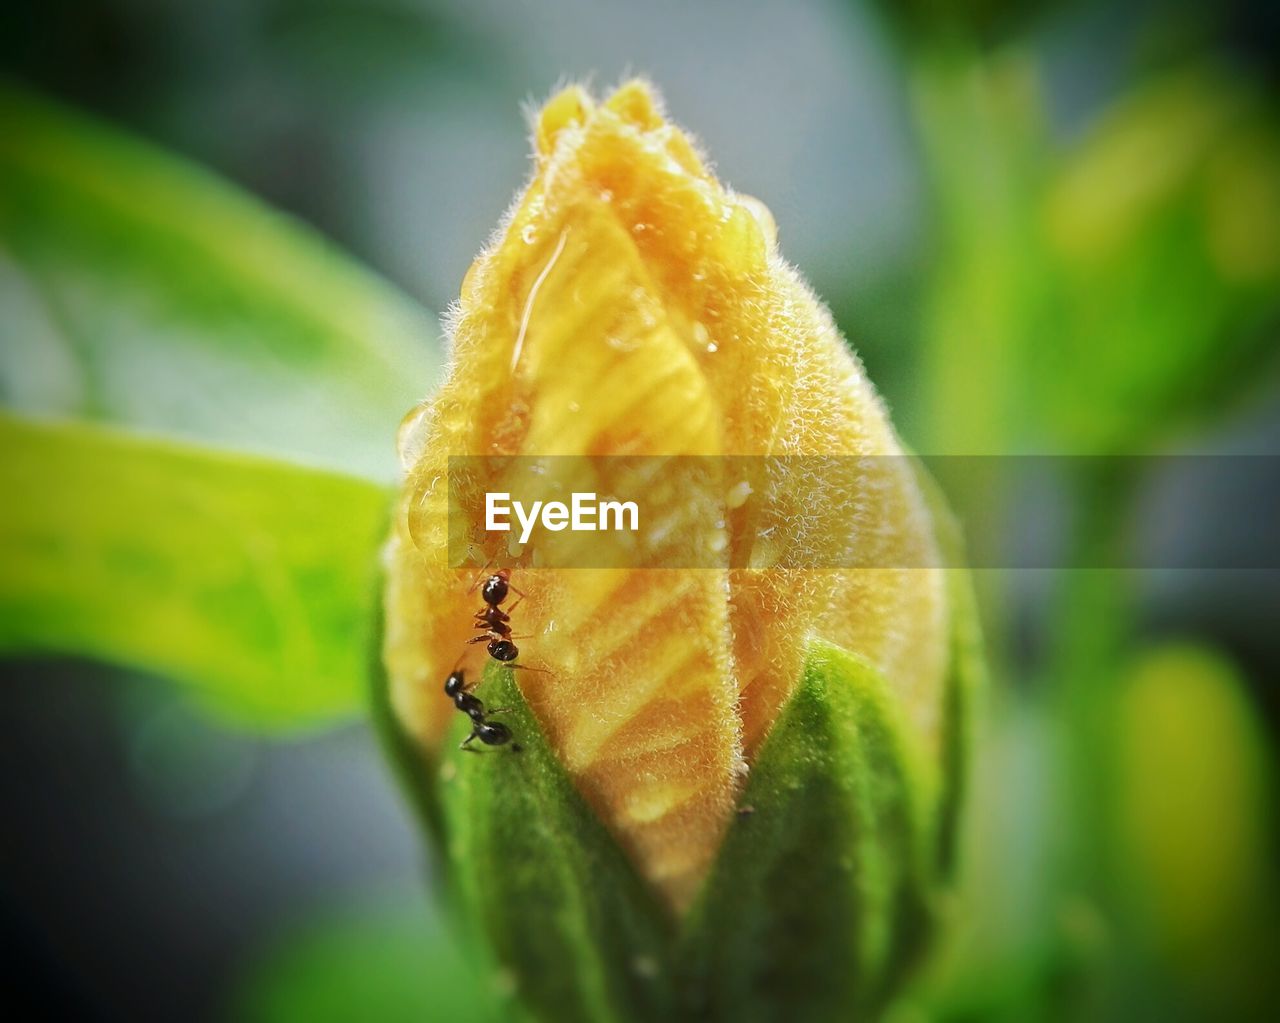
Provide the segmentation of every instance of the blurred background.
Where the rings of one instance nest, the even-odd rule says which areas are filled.
[[[773,209],[783,250],[829,303],[912,448],[930,454],[1280,454],[1280,13],[1271,2],[1071,2],[703,2],[356,0],[229,0],[219,3],[49,0],[0,13],[0,69],[11,80],[204,167],[306,223],[429,310],[443,310],[529,169],[524,110],[570,78],[607,87],[629,72],[653,78],[675,119],[699,136],[722,178]],[[951,933],[894,1019],[1267,1019],[1280,1012],[1280,870],[1276,757],[1280,712],[1280,579],[1272,569],[1084,570],[977,573],[995,674],[975,743],[978,761]],[[414,826],[362,721],[284,738],[231,727],[162,679],[79,660],[21,657],[2,662],[0,921],[5,995],[22,1016],[110,1019],[485,1019],[487,1010],[439,927]],[[1221,551],[1223,522],[1252,518],[1259,565],[1276,565],[1276,479],[1186,494],[1152,479],[1113,479],[1101,458],[1064,465],[1063,564],[1097,565],[1170,512],[1177,546]],[[1006,531],[1028,507],[1013,493],[992,495],[1001,512],[969,529]],[[0,345],[16,345],[12,305],[0,305]],[[439,345],[438,327],[424,317],[423,344]]]

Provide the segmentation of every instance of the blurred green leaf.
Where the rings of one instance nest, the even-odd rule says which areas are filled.
[[[292,458],[377,479],[395,478],[394,433],[403,414],[429,391],[437,362],[431,317],[404,296],[348,261],[315,233],[271,211],[211,175],[119,133],[26,94],[0,88],[0,304],[0,401],[27,411],[106,421]]]
[[[480,1023],[497,1019],[492,1002],[484,997],[467,957],[442,928],[420,890],[323,914],[293,926],[269,945],[243,975],[226,1015],[232,1020],[247,1023],[348,1023],[357,1019],[381,1023],[421,1023],[438,1019],[450,1023]]]
[[[956,1021],[1017,1021],[1065,1017],[1059,1010],[1064,998],[1065,950],[1059,932],[1060,897],[1053,887],[1053,835],[1059,812],[1051,784],[1054,748],[1051,719],[1025,700],[1006,698],[981,718],[981,732],[974,751],[972,797],[965,809],[955,893],[945,904],[947,926],[942,929],[941,947],[931,956],[922,984],[907,992],[917,1016],[924,1019]]]
[[[1081,142],[1062,154],[1053,149],[1036,67],[1029,54],[1014,51],[999,56],[937,59],[916,67],[916,106],[936,208],[939,260],[923,325],[930,452],[1000,454],[1045,449],[1074,453],[1128,453],[1148,447],[1225,409],[1275,367],[1280,325],[1280,126],[1260,91],[1222,71],[1199,69],[1168,74],[1115,103]]]
[[[1175,645],[1148,651],[1129,666],[1120,701],[1117,818],[1124,895],[1143,931],[1139,937],[1183,990],[1198,997],[1212,1018],[1265,1019],[1280,993],[1275,970],[1275,951],[1280,934],[1280,890],[1275,871],[1277,840],[1273,824],[1276,777],[1267,734],[1236,670],[1218,654],[1192,645]]]
[[[1056,6],[1058,0],[875,0],[872,5],[895,33],[900,44],[909,50],[914,50],[961,45],[980,45],[993,48],[1008,41],[1048,9]]]
[[[183,682],[231,714],[262,725],[315,724],[353,712],[363,705],[368,635],[373,627],[376,550],[385,531],[390,494],[370,482],[266,460],[124,434],[87,424],[36,423],[0,417],[0,579],[0,652],[45,651],[85,655],[153,670]]]
[[[922,319],[921,416],[928,429],[921,451],[928,454],[1008,454],[1022,450],[1028,423],[1036,411],[1028,408],[1024,350],[1036,341],[1036,327],[1048,282],[1037,234],[1035,207],[1047,168],[1046,127],[1035,64],[1018,50],[982,61],[975,56],[943,55],[920,61],[913,69],[913,106],[922,141],[933,204],[935,265]]]
[[[1030,340],[1030,381],[1045,401],[1043,413],[1058,439],[1093,450],[1130,451],[1220,412],[1233,396],[1257,383],[1261,365],[1275,360],[1280,329],[1280,129],[1268,104],[1246,86],[1221,74],[1200,70],[1172,74],[1145,87],[1111,109],[1055,176],[1042,211],[1053,290],[1043,336]]]

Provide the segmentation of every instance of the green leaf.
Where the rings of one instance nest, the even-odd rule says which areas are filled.
[[[719,1020],[841,1020],[871,1017],[894,992],[904,970],[917,959],[930,924],[929,888],[934,876],[932,838],[926,821],[927,787],[882,677],[865,661],[828,643],[814,643],[800,684],[763,746],[706,888],[687,925],[679,955],[686,1001],[694,1017]]]
[[[429,391],[437,363],[432,318],[403,295],[352,264],[316,234],[195,167],[32,96],[0,88],[0,350],[0,401],[28,412],[106,421],[289,458],[379,479],[395,478],[394,435],[402,416]]]
[[[267,725],[321,723],[356,710],[363,702],[368,634],[373,625],[375,554],[385,530],[389,494],[376,484],[316,470],[109,431],[82,424],[35,423],[0,415],[0,547],[0,653],[39,651],[80,654],[153,670],[189,684],[219,707],[243,719]]]
[[[586,804],[548,746],[508,669],[491,664],[477,693],[488,707],[511,708],[498,717],[510,727],[520,748],[499,747],[472,753],[457,748],[469,730],[469,722],[459,714],[438,766],[425,767],[424,784],[438,785],[443,812],[444,842],[460,921],[493,956],[492,988],[518,1000],[540,1018],[558,1022],[663,1019],[671,1009],[665,971],[671,926],[656,900],[597,817]]]

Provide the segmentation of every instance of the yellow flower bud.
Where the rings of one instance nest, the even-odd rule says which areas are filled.
[[[479,669],[484,648],[466,645],[480,600],[467,590],[488,561],[515,558],[512,583],[526,594],[512,620],[523,650],[517,681],[560,763],[642,874],[677,912],[688,907],[713,861],[756,752],[798,683],[810,641],[818,637],[861,656],[886,678],[922,750],[936,751],[949,653],[949,620],[943,572],[938,565],[930,517],[905,460],[887,458],[873,481],[813,481],[781,469],[792,456],[897,456],[903,452],[878,398],[821,304],[778,253],[774,220],[761,202],[728,190],[711,174],[690,138],[667,120],[651,87],[632,80],[599,104],[574,86],[547,101],[534,124],[535,172],[492,245],[472,265],[449,323],[453,359],[443,387],[407,420],[400,441],[407,477],[390,547],[386,647],[392,703],[403,727],[431,750],[456,714],[440,685],[466,649]],[[620,455],[775,456],[748,478],[726,480],[708,507],[679,488],[655,498],[678,546],[726,545],[724,568],[544,568],[505,539],[479,543],[465,566],[450,559],[449,457],[462,456]],[[862,551],[876,568],[837,567]]]

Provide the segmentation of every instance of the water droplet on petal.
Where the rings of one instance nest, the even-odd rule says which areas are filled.
[[[616,351],[625,352],[631,352],[636,350],[640,345],[639,339],[633,336],[625,338],[614,335],[609,335],[606,339],[607,344]],[[642,320],[648,328],[654,326],[646,317],[642,316]]]

